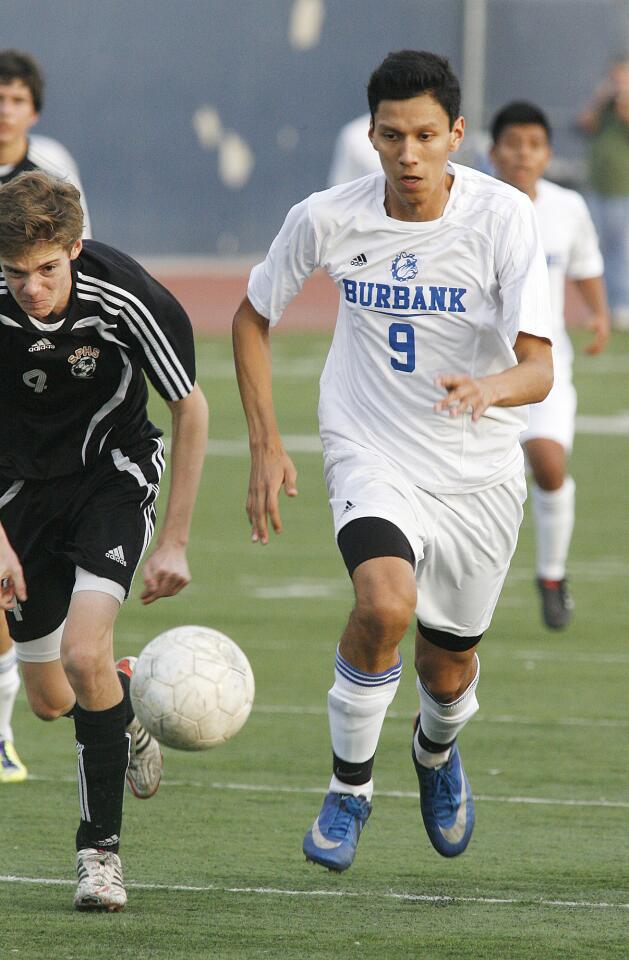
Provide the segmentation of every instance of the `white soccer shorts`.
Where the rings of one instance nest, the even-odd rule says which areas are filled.
[[[569,376],[565,376],[556,372],[555,382],[549,394],[542,402],[529,405],[529,426],[520,436],[520,440],[523,444],[532,439],[551,439],[558,443],[569,453],[572,449],[575,430],[575,421],[577,405],[577,397],[575,388]]]
[[[389,462],[364,448],[349,445],[342,453],[335,449],[333,458],[325,459],[325,474],[336,537],[346,524],[358,518],[374,516],[390,521],[404,533],[415,554],[418,595],[416,611],[418,619],[428,627],[463,637],[478,636],[488,628],[514,552],[526,497],[526,486],[523,472],[503,483],[482,491],[463,494],[432,494],[416,486]]]

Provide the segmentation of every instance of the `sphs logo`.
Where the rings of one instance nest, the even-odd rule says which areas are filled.
[[[404,282],[414,279],[418,273],[418,263],[417,258],[413,253],[402,252],[393,259],[391,266],[391,271],[393,279]]]
[[[68,361],[71,365],[71,372],[74,377],[81,379],[89,379],[93,377],[96,367],[96,362],[100,354],[100,348],[89,346],[83,346],[77,348],[74,353],[68,357]]]

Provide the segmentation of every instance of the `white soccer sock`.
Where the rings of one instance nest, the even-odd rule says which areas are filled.
[[[478,710],[479,706],[476,696],[476,688],[479,680],[480,666],[479,658],[476,654],[476,672],[473,680],[461,696],[452,703],[443,703],[435,699],[418,677],[417,686],[420,697],[421,730],[426,738],[436,744],[451,744],[465,725]],[[423,766],[432,767],[438,766],[446,762],[450,754],[451,746],[440,752],[430,751],[421,746],[418,737],[419,725],[414,738],[415,757]]]
[[[383,673],[371,674],[360,671],[347,662],[337,650],[334,683],[328,694],[328,713],[333,751],[336,757],[348,763],[357,764],[369,761],[375,754],[386,712],[397,692],[402,666],[401,657],[396,665]],[[370,801],[373,791],[373,780],[354,786],[333,776],[329,788],[330,792],[349,793],[355,795],[364,795]]]
[[[575,483],[572,477],[566,476],[560,489],[546,492],[534,484],[532,490],[533,513],[535,522],[537,553],[537,576],[542,579],[559,580],[565,578],[566,562],[573,531],[575,511]]]
[[[4,654],[0,655],[0,738],[13,741],[13,734],[11,721],[15,699],[20,685],[20,681],[15,651],[13,647]]]

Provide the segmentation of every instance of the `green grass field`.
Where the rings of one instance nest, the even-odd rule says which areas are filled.
[[[228,745],[199,755],[166,751],[164,785],[147,803],[126,796],[122,854],[129,894],[128,908],[120,915],[84,915],[73,912],[74,834],[78,820],[72,722],[44,725],[30,715],[21,691],[15,715],[16,743],[32,777],[24,784],[1,787],[0,902],[0,957],[20,960],[232,958],[378,958],[384,960],[623,958],[629,957],[627,742],[627,685],[629,442],[626,414],[623,433],[600,433],[628,408],[629,337],[617,335],[604,358],[576,360],[581,415],[609,419],[582,421],[591,433],[578,433],[572,467],[577,483],[578,511],[570,569],[577,609],[571,630],[558,635],[541,628],[533,584],[533,542],[529,515],[492,628],[481,643],[480,712],[461,737],[461,749],[477,799],[477,830],[466,855],[448,862],[433,852],[421,825],[410,747],[410,720],[416,708],[411,633],[405,642],[406,669],[378,749],[375,806],[352,869],[339,877],[305,863],[301,850],[302,835],[316,813],[328,780],[330,758],[325,699],[332,677],[334,649],[351,603],[351,590],[333,541],[319,455],[315,450],[317,380],[328,338],[285,335],[275,341],[276,401],[283,430],[300,471],[298,500],[283,502],[284,532],[266,548],[250,545],[244,508],[248,471],[244,423],[231,366],[229,342],[222,338],[199,343],[199,376],[210,404],[212,438],[191,548],[194,582],[182,595],[144,609],[137,599],[139,583],[119,619],[117,653],[137,654],[147,641],[169,626],[195,622],[221,628],[240,644],[251,659],[257,686],[255,707],[245,729]],[[154,414],[164,424],[166,408],[158,402]]]

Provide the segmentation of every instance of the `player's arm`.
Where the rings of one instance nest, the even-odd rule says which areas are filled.
[[[2,524],[0,524],[0,609],[9,609],[13,606],[15,597],[23,603],[27,598],[27,592],[22,568],[17,556],[12,548]]]
[[[600,353],[606,346],[610,333],[610,320],[605,288],[603,278],[602,276],[578,279],[574,281],[581,296],[590,310],[591,314],[586,324],[587,329],[593,331],[593,338],[585,348],[585,352],[592,355]]]
[[[246,506],[247,515],[251,524],[253,542],[268,543],[268,518],[277,534],[282,528],[278,499],[282,486],[287,495],[292,497],[297,495],[295,466],[283,448],[273,404],[272,391],[271,358],[269,338],[269,321],[257,311],[246,296],[237,311],[233,323],[233,342],[235,363],[239,389],[248,426],[251,457],[251,467]]]
[[[145,588],[141,596],[142,603],[147,604],[161,597],[173,596],[187,585],[191,578],[186,553],[193,511],[202,471],[207,445],[208,411],[206,400],[199,386],[195,383],[192,392],[183,399],[167,402],[172,417],[171,482],[165,518],[155,546],[144,567]]]
[[[466,375],[441,375],[435,382],[446,390],[446,396],[434,406],[436,411],[447,411],[452,417],[471,410],[473,422],[477,422],[489,406],[517,406],[539,402],[547,396],[553,384],[552,348],[548,340],[522,332],[517,335],[514,350],[518,364],[500,373],[476,379]]]

